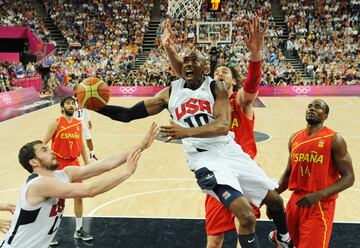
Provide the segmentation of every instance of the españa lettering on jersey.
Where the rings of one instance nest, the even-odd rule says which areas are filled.
[[[81,122],[73,117],[71,122],[69,122],[62,116],[57,119],[57,128],[55,133],[52,138],[52,149],[56,156],[63,159],[67,159],[72,160],[77,158],[80,156],[82,149],[82,129]]]
[[[332,138],[336,133],[332,130],[324,126],[321,130],[310,136],[307,134],[306,130],[302,130],[296,133],[295,134],[291,141],[291,163],[292,171],[289,182],[289,189],[295,191],[302,191],[310,193],[315,192],[331,185],[338,180],[340,175],[338,169],[333,165],[333,161],[331,155]],[[336,194],[322,200],[336,199],[337,195]]]

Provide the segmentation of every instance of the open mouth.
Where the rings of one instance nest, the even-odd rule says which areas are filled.
[[[194,71],[191,69],[186,69],[185,72],[185,76],[188,78],[192,78],[194,75]]]

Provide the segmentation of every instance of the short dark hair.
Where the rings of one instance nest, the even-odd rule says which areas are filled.
[[[75,104],[75,99],[71,96],[67,96],[65,97],[61,100],[60,105],[62,107],[64,107],[65,102],[69,100],[73,101]]]
[[[237,91],[238,90],[242,87],[243,83],[243,80],[239,72],[235,67],[231,66],[227,63],[223,63],[216,66],[216,69],[220,67],[226,67],[230,69],[232,76],[236,83],[233,87],[233,91]]]
[[[330,110],[328,105],[324,100],[320,99],[315,99],[317,100],[323,103],[323,104],[325,108],[324,110],[325,114],[329,114],[329,110]]]
[[[29,161],[34,158],[36,157],[35,152],[34,146],[38,144],[42,144],[44,143],[40,140],[37,140],[27,143],[23,146],[21,148],[19,152],[18,157],[20,164],[30,173],[34,172],[33,171],[33,167],[30,165]]]

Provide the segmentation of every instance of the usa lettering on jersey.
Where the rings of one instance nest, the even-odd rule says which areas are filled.
[[[211,116],[212,114],[210,102],[206,100],[203,100],[194,98],[190,98],[190,99],[183,103],[178,107],[175,109],[175,113],[177,120],[181,120],[184,116],[189,115],[191,115],[184,118],[184,120],[189,126],[189,127],[193,127],[197,126],[198,127],[206,124],[209,123],[210,119],[209,120],[209,115]]]

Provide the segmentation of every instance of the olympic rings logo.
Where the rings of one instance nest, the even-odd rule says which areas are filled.
[[[120,89],[119,89],[121,93],[125,94],[129,94],[130,95],[135,93],[137,89],[137,87],[135,86],[131,87],[131,86],[129,87],[120,87]]]
[[[309,86],[294,86],[293,85],[292,90],[299,95],[305,95],[311,91],[311,87]]]

